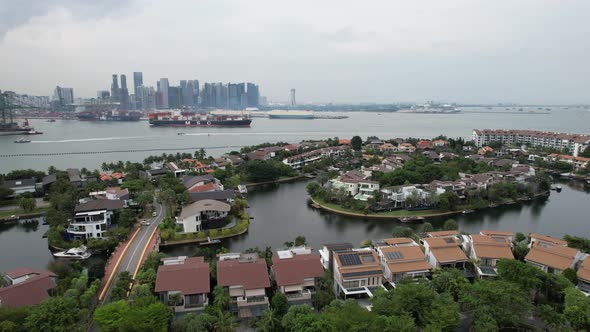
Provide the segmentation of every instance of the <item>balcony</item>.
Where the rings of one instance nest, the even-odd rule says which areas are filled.
[[[310,290],[305,289],[300,292],[285,293],[286,296],[289,301],[300,301],[311,300],[312,294]]]
[[[72,227],[68,227],[67,230],[68,233],[77,234],[86,234],[86,232],[85,228]]]
[[[268,305],[269,303],[268,298],[265,296],[256,296],[254,297],[247,297],[249,298],[242,297],[238,297],[237,300],[237,304],[238,308],[243,307],[249,306],[264,305]]]

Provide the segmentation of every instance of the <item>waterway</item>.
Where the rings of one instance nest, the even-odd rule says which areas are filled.
[[[239,146],[281,141],[296,142],[306,139],[322,139],[329,137],[349,138],[354,135],[367,136],[376,135],[382,138],[413,137],[429,138],[442,134],[452,137],[470,138],[474,128],[512,128],[533,129],[590,134],[587,125],[590,121],[590,111],[584,108],[568,108],[552,107],[550,114],[537,114],[529,113],[538,111],[536,106],[509,113],[503,108],[465,108],[462,114],[421,114],[364,112],[328,113],[334,115],[344,114],[349,118],[334,120],[319,119],[313,120],[287,120],[254,118],[250,128],[176,128],[150,127],[147,121],[131,122],[81,122],[76,120],[49,122],[42,119],[30,120],[31,125],[45,134],[27,137],[33,142],[25,144],[14,144],[18,136],[0,136],[0,155],[126,150],[165,149],[167,153],[176,152],[181,148],[191,148],[180,152],[192,152],[202,147],[211,155],[215,156],[231,150],[239,150]],[[50,156],[0,157],[0,174],[15,169],[31,168],[43,171],[52,165],[62,169],[73,167],[99,168],[102,163],[121,160],[141,161],[147,156],[164,152],[140,151],[103,154]],[[181,131],[186,135],[177,135]]]
[[[319,248],[323,243],[348,241],[358,246],[364,239],[379,239],[391,236],[392,229],[402,223],[391,220],[362,219],[336,215],[309,207],[307,203],[306,180],[282,184],[261,186],[248,193],[249,213],[253,218],[248,233],[223,241],[221,245],[233,251],[241,251],[249,248],[270,246],[274,248],[281,247],[285,241],[293,241],[296,236],[303,235],[312,247]],[[460,231],[477,232],[481,229],[503,230],[526,233],[537,232],[558,237],[568,234],[590,237],[590,208],[588,204],[590,196],[590,187],[574,183],[564,183],[562,193],[552,192],[550,197],[526,203],[485,210],[466,215],[458,215],[454,218],[459,222]],[[47,240],[41,237],[49,227],[40,223],[20,223],[0,224],[0,272],[19,267],[45,268],[52,258],[47,246]],[[198,247],[196,243],[164,248],[164,252],[173,255],[192,255]],[[428,219],[436,227],[440,227],[446,218]]]
[[[250,206],[249,213],[254,218],[247,234],[223,241],[222,245],[233,251],[240,251],[249,248],[270,246],[274,248],[281,247],[285,241],[293,241],[296,236],[303,235],[311,246],[318,248],[325,243],[346,241],[358,245],[366,239],[378,239],[390,237],[394,227],[403,224],[398,221],[391,220],[354,218],[330,213],[312,208],[307,204],[306,181],[288,183],[260,187],[251,192],[248,197]],[[499,230],[528,233],[535,232],[560,237],[566,234],[590,237],[589,217],[590,211],[588,204],[590,196],[590,188],[576,183],[564,183],[562,193],[552,192],[550,197],[524,203],[484,210],[469,214],[455,216],[461,231],[475,233],[482,229]],[[195,243],[165,248],[165,252],[174,255],[192,255],[198,247]],[[441,226],[448,217],[428,219],[436,228]],[[410,225],[416,229],[419,225]]]

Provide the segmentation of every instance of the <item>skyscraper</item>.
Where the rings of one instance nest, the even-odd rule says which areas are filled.
[[[198,108],[200,103],[200,91],[199,80],[194,80],[192,81],[193,89],[193,106],[194,108]]]
[[[121,85],[119,98],[120,100],[120,104],[119,109],[125,110],[129,109],[129,92],[127,86],[126,77],[127,76],[123,74],[120,76],[121,80]]]
[[[109,91],[105,90],[101,90],[97,91],[97,99],[107,99],[111,96],[110,95]]]
[[[53,94],[51,103],[53,108],[57,110],[66,110],[74,106],[70,106],[74,103],[74,97],[73,88],[63,88],[57,85]]]
[[[228,103],[227,107],[230,109],[235,109],[239,108],[240,102],[240,93],[238,84],[235,84],[229,83],[227,89],[228,87]]]
[[[143,109],[144,107],[142,103],[143,98],[141,95],[141,89],[138,88],[143,85],[143,76],[142,72],[134,72],[133,75],[133,81],[134,89],[133,91],[134,95],[134,99],[135,109]]]
[[[159,83],[159,91],[158,91],[161,95],[161,103],[160,107],[165,109],[169,108],[169,83],[167,78],[161,78]]]
[[[247,107],[258,107],[259,105],[259,96],[260,98],[259,90],[259,86],[252,83],[247,83]]]
[[[181,106],[188,107],[192,107],[193,105],[193,82],[191,81],[181,80],[180,83]]]
[[[118,78],[117,74],[113,74],[112,76],[111,93],[111,98],[113,102],[119,102],[119,89]]]
[[[176,86],[170,86],[168,89],[168,107],[173,109],[175,108],[179,108],[181,105],[181,95],[180,91],[181,91],[180,87]]]

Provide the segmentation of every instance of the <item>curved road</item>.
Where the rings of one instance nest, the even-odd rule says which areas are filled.
[[[131,243],[129,243],[127,250],[121,258],[120,263],[116,270],[113,273],[114,275],[110,284],[108,285],[103,302],[108,302],[110,297],[111,292],[115,285],[118,276],[121,272],[126,271],[130,272],[132,276],[139,267],[140,261],[145,248],[148,244],[154,229],[158,227],[165,215],[165,208],[160,204],[154,201],[154,206],[158,216],[149,219],[150,225],[148,226],[140,226],[140,230]]]

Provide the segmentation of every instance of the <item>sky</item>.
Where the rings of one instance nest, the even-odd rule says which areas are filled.
[[[261,94],[274,101],[287,101],[290,88],[296,88],[299,102],[361,103],[422,102],[428,100],[464,103],[493,103],[502,102],[554,104],[590,102],[590,0],[462,0],[382,1],[314,0],[283,1],[271,0],[152,0],[0,0],[0,89],[39,95],[50,95],[55,86],[74,87],[75,97],[94,97],[97,90],[109,90],[112,73],[126,74],[131,84],[133,71],[143,71],[145,85],[155,85],[158,78],[167,77],[173,86],[183,79],[198,79],[202,82],[253,82],[260,85]]]

